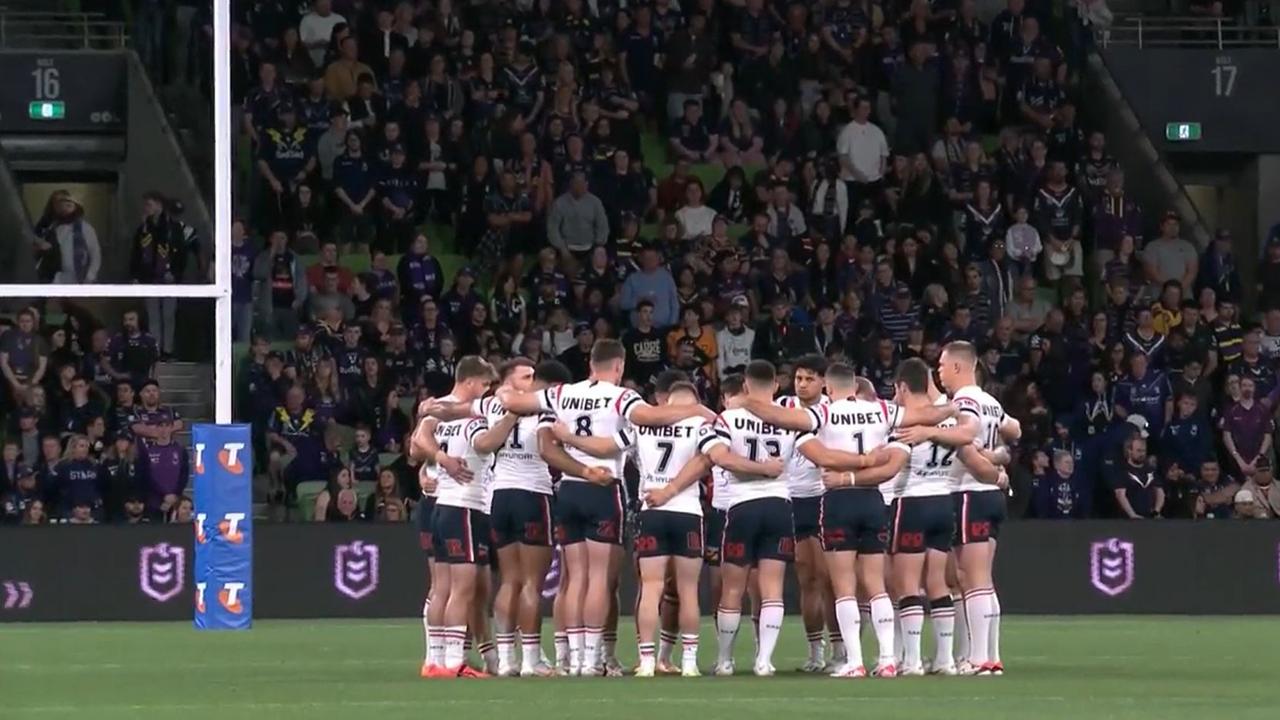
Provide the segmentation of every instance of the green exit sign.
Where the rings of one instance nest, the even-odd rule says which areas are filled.
[[[1197,122],[1172,122],[1166,124],[1166,139],[1172,142],[1200,140],[1202,135],[1201,128],[1201,124]]]
[[[29,118],[35,120],[56,120],[65,118],[65,104],[61,101],[34,101],[29,103]]]

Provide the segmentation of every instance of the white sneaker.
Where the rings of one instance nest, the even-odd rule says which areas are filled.
[[[695,663],[694,665],[687,665],[682,668],[681,672],[681,676],[686,678],[697,677],[702,677],[700,670]]]
[[[497,666],[496,672],[492,674],[498,677],[519,677],[519,670],[511,664],[500,661]]]
[[[922,665],[920,664],[903,666],[901,669],[897,670],[897,676],[901,677],[906,676],[923,676],[926,674]]]
[[[821,673],[825,668],[826,664],[824,661],[810,657],[803,666],[799,668],[799,672],[812,674]]]
[[[875,669],[872,674],[875,678],[895,678],[898,674],[896,665],[892,663],[880,663]]]
[[[625,676],[625,669],[616,658],[609,658],[605,663],[603,669],[603,676],[612,678],[621,677]]]
[[[634,677],[651,678],[655,676],[655,668],[653,662],[643,662],[634,670]]]
[[[965,676],[973,675],[976,671],[976,667],[971,664],[967,659],[957,661],[956,666],[957,674]]]
[[[928,675],[949,676],[954,676],[958,674],[958,670],[954,663],[950,664],[942,665],[934,665],[928,669]]]
[[[769,664],[756,664],[753,671],[756,676],[765,677],[773,676],[775,674],[775,670],[773,666]]]
[[[733,660],[728,660],[717,664],[714,670],[714,675],[717,676],[724,677],[733,676],[735,673],[735,666]]]
[[[858,665],[857,666],[847,663],[828,675],[831,677],[836,678],[863,678],[867,677],[867,672],[864,666]]]
[[[557,669],[543,662],[540,662],[531,667],[522,668],[519,674],[520,677],[551,677],[559,674]]]

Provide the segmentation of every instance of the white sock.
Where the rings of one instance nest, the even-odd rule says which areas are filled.
[[[655,644],[651,642],[640,642],[637,646],[640,667],[652,669],[654,667],[656,660],[655,658],[656,652]]]
[[[682,669],[696,668],[698,659],[699,634],[696,633],[680,634],[682,649]]]
[[[952,664],[955,631],[956,613],[950,595],[930,601],[930,617],[935,639],[935,654],[933,664],[935,668],[945,667]]]
[[[463,626],[448,626],[444,627],[445,643],[444,666],[451,669],[456,669],[461,667],[465,661],[466,632],[467,628]]]
[[[575,674],[579,672],[583,667],[584,651],[585,629],[578,627],[576,628],[569,628],[568,637],[569,655],[568,653],[570,671]]]
[[[422,622],[424,637],[424,664],[431,664],[432,660],[431,648],[432,646],[432,629],[428,619],[428,614],[430,606],[429,598],[424,601],[422,612]]]
[[[486,671],[491,674],[496,673],[499,665],[499,656],[495,645],[490,642],[487,641],[477,644],[477,650],[483,661]]]
[[[659,640],[657,652],[657,662],[667,664],[671,662],[674,646],[679,636],[661,629],[659,636]]]
[[[427,662],[432,665],[445,666],[446,642],[446,628],[442,626],[435,626],[431,626],[428,634],[429,642],[427,650]]]
[[[873,630],[873,626],[870,606],[870,602],[858,602],[858,608],[860,619],[860,632],[864,631]]]
[[[807,637],[809,652],[809,661],[817,663],[825,663],[825,648],[822,630],[814,632],[807,632]]]
[[[541,661],[541,645],[539,639],[535,636],[530,637],[522,637],[522,649],[521,658],[522,670],[533,671]]]
[[[893,603],[894,613],[894,646],[893,651],[895,660],[898,665],[902,666],[905,656],[905,649],[903,640],[904,632],[901,620],[900,608],[898,603]]]
[[[870,600],[872,620],[877,640],[879,663],[883,665],[891,664],[895,662],[894,645],[894,624],[895,616],[892,602],[887,594],[879,594]]]
[[[567,669],[570,665],[570,650],[569,633],[565,632],[554,632],[554,644],[557,666]]]
[[[755,663],[757,667],[764,665],[771,665],[772,655],[776,645],[782,626],[784,614],[784,603],[778,599],[773,601],[762,601],[760,615],[760,639]]]
[[[993,587],[991,592],[990,599],[992,611],[989,633],[988,655],[991,662],[996,663],[1001,663],[1000,650],[1000,638],[1001,608],[998,596]]]
[[[856,599],[852,597],[846,597],[835,600],[835,610],[839,628],[847,654],[847,664],[857,667],[863,665],[862,649],[860,639],[861,622]]]
[[[955,610],[954,651],[954,660],[958,664],[967,660],[969,652],[969,628],[967,620],[966,604],[963,595],[957,596],[952,595],[952,599]]]
[[[966,603],[967,617],[970,629],[969,662],[977,668],[989,662],[990,631],[992,612],[992,591],[988,588],[983,588],[966,593]]]
[[[913,668],[921,664],[921,643],[924,618],[923,600],[918,596],[911,596],[902,599],[899,604],[899,616],[903,632],[903,668]]]
[[[505,668],[514,667],[516,659],[515,651],[516,645],[516,633],[495,633],[495,640],[499,665]]]
[[[716,623],[718,646],[718,656],[717,663],[720,664],[731,661],[733,657],[733,647],[741,617],[740,609],[731,611],[721,608],[717,610]]]
[[[593,671],[601,665],[601,655],[603,643],[603,628],[597,627],[588,627],[585,632],[582,666],[584,671]]]

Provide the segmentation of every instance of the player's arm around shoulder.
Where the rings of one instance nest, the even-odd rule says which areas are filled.
[[[849,481],[846,486],[852,485],[860,487],[877,486],[898,476],[908,463],[910,456],[910,448],[902,442],[894,441],[872,453],[877,462],[858,472],[849,473]],[[828,483],[827,473],[824,473],[824,484]]]
[[[826,405],[821,405],[814,408],[785,407],[760,398],[742,395],[726,401],[726,408],[739,408],[745,410],[765,422],[781,428],[798,432],[816,431],[824,424],[828,410]]]
[[[645,402],[635,391],[625,390],[617,401],[619,414],[632,424],[653,427],[671,425],[692,417],[701,417],[707,420],[714,420],[715,414],[703,405],[673,404],[657,406]]]
[[[613,459],[634,444],[634,435],[628,430],[622,427],[615,433],[607,437],[602,437],[591,435],[579,435],[562,422],[555,422],[550,429],[553,435],[562,445],[572,447],[595,457],[603,459]]]
[[[472,445],[476,452],[483,455],[493,453],[504,444],[519,420],[519,416],[510,412],[506,412],[495,422],[491,425],[484,417],[473,418],[473,423],[469,425],[468,430],[469,435],[474,431]]]
[[[821,468],[843,472],[861,470],[879,463],[875,456],[882,448],[864,455],[833,449],[824,444],[814,433],[808,432],[802,434],[796,441],[796,451],[810,461]]]

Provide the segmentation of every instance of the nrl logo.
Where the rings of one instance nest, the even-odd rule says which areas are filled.
[[[185,551],[183,547],[162,542],[155,545],[141,547],[139,554],[139,589],[147,596],[160,603],[168,602],[183,591],[185,583]]]
[[[1114,597],[1123,594],[1131,588],[1135,574],[1135,552],[1134,543],[1116,538],[1109,539],[1092,543],[1090,554],[1090,576],[1092,585],[1099,591],[1109,596]]]
[[[338,592],[354,600],[360,600],[377,590],[379,583],[379,547],[374,544],[367,544],[363,541],[357,540],[347,544],[335,545],[334,555],[333,586]]]

